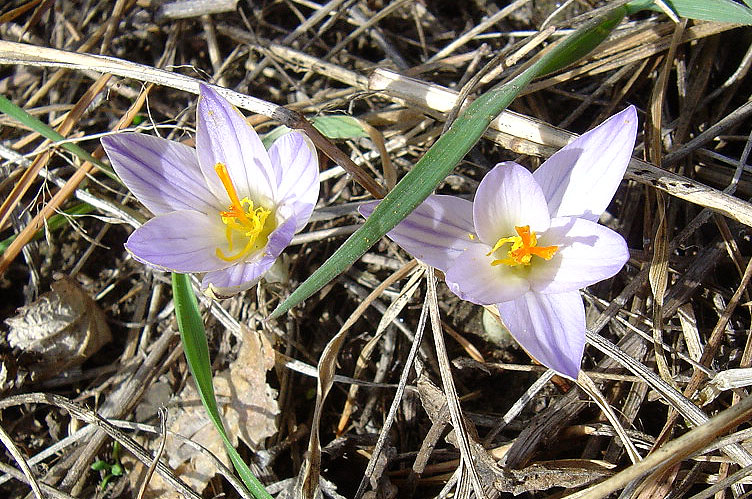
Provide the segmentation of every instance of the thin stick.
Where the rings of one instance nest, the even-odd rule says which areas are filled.
[[[167,421],[167,412],[164,407],[160,407],[158,412],[160,417],[160,430],[161,434],[160,443],[157,451],[151,464],[150,464],[146,473],[142,484],[137,495],[137,499],[141,499],[143,498],[149,483],[156,469],[157,464],[164,452],[167,438],[167,429],[166,425]]]
[[[66,183],[53,197],[49,202],[45,204],[30,222],[0,257],[0,275],[2,275],[21,250],[29,241],[37,231],[43,227],[46,221],[73,193],[86,176],[95,166],[90,162],[86,160],[76,171]],[[121,128],[130,124],[133,118],[141,108],[144,103],[150,87],[146,89],[133,104],[119,122],[116,128]],[[105,154],[101,146],[91,155],[98,158]]]
[[[192,93],[198,94],[201,80],[112,57],[81,54],[26,44],[0,40],[0,64],[27,65],[42,67],[61,67],[80,70],[93,70],[166,86]],[[212,87],[231,103],[243,109],[269,117],[291,128],[301,130],[308,135],[318,148],[349,173],[376,198],[384,197],[385,191],[367,173],[320,133],[298,112],[275,104],[221,87]]]
[[[590,378],[584,371],[580,371],[577,381],[578,386],[590,396],[601,409],[611,423],[616,433],[621,440],[632,462],[637,463],[642,459],[634,444],[629,438],[609,404],[603,395]]]
[[[467,468],[476,497],[485,497],[482,485],[476,469],[469,443],[467,439],[467,432],[458,399],[452,375],[442,331],[436,291],[436,280],[433,268],[428,266],[426,276],[428,285],[426,300],[429,304],[432,330],[434,338],[441,376],[448,407],[463,462]]]
[[[43,499],[44,496],[41,491],[39,484],[38,484],[26,459],[1,425],[0,428],[0,440],[4,445],[11,455],[16,461],[29,482],[28,483],[37,499]]]
[[[402,399],[407,382],[407,378],[410,372],[414,362],[424,334],[428,308],[424,303],[418,323],[415,337],[405,362],[405,366],[401,374],[397,390],[382,428],[363,477],[354,498],[360,499],[365,491],[368,479],[372,474],[377,464],[395,418],[398,409]]]
[[[99,414],[79,406],[64,397],[58,395],[42,393],[32,393],[8,397],[0,401],[0,410],[17,405],[29,403],[37,403],[53,405],[65,409],[73,416],[87,423],[96,425],[101,430],[117,441],[126,449],[144,463],[151,462],[151,456],[145,449],[129,436],[123,433]],[[202,499],[199,495],[173,474],[172,470],[162,463],[158,461],[157,470],[161,477],[183,495],[193,499]]]
[[[718,436],[746,421],[752,416],[752,396],[747,396],[739,403],[727,409],[711,419],[706,423],[671,441],[647,456],[641,461],[597,485],[566,497],[568,499],[600,499],[624,487],[630,482],[658,469],[664,470],[681,461],[708,445]]]

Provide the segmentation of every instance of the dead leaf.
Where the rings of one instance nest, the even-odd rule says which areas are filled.
[[[11,327],[7,337],[9,345],[35,357],[33,364],[25,367],[31,371],[33,381],[52,377],[64,370],[81,364],[111,339],[111,333],[104,314],[95,302],[74,279],[63,278],[52,283],[51,290],[29,305],[19,308],[16,316],[4,320]]]
[[[228,436],[233,444],[237,445],[239,438],[252,449],[263,449],[265,439],[276,434],[276,416],[279,412],[276,391],[266,383],[266,372],[273,367],[275,355],[272,346],[263,334],[246,329],[237,357],[228,368],[214,376],[214,386],[218,404]],[[193,383],[188,383],[172,404],[178,407],[170,409],[167,428],[207,448],[227,466],[232,467],[219,434],[208,418]],[[173,438],[168,438],[164,453],[170,466],[183,481],[200,494],[216,473],[214,462],[191,446]],[[144,498],[175,499],[182,497],[156,475],[152,478]],[[143,465],[134,462],[133,472],[129,474],[133,489],[137,490],[141,483]],[[144,412],[151,411],[153,402],[145,402]],[[163,390],[156,383],[152,390]],[[146,400],[153,400],[147,391]]]
[[[229,369],[218,374],[214,379],[215,392],[218,398],[225,397],[229,398],[228,404],[220,404],[228,431],[235,445],[237,434],[252,449],[256,450],[262,448],[265,439],[275,434],[277,430],[275,421],[279,408],[276,400],[277,392],[266,383],[266,372],[274,366],[275,358],[274,350],[268,340],[263,334],[246,329],[243,342],[236,360],[231,364]]]

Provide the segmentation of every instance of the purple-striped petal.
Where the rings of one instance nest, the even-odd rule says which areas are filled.
[[[298,222],[296,232],[302,229],[308,221],[318,198],[319,191],[318,168],[318,158],[313,145],[308,143],[303,135],[297,132],[293,132],[284,135],[275,141],[269,149],[269,156],[274,169],[277,175],[277,202],[281,205],[290,206]]]
[[[270,234],[266,248],[264,250],[264,255],[270,255],[276,258],[290,243],[295,233],[298,222],[297,218],[292,217],[286,220],[285,220]]]
[[[132,233],[125,245],[127,250],[139,261],[161,269],[183,273],[204,272],[213,271],[228,267],[229,263],[219,258],[215,252],[218,247],[225,249],[227,244],[224,232],[224,226],[216,216],[212,217],[196,211],[182,210],[161,215],[150,220]]]
[[[514,301],[497,304],[501,318],[513,336],[528,353],[542,364],[571,379],[576,379],[579,372],[585,343],[585,314],[582,299],[577,291],[557,294],[541,294],[530,291]]]
[[[486,256],[491,248],[487,244],[477,243],[471,245],[454,260],[445,275],[445,280],[450,290],[462,299],[480,305],[490,305],[501,302],[512,300],[526,293],[531,287],[526,277],[526,269],[504,265],[491,266],[494,256]]]
[[[474,243],[472,238],[476,238],[472,218],[472,202],[452,196],[440,195],[431,195],[408,216],[386,235],[411,255],[429,265],[446,272],[452,261],[460,255],[464,249]],[[375,201],[362,204],[358,209],[361,214],[368,219],[379,202]]]
[[[584,134],[554,154],[532,174],[540,185],[547,200],[551,217],[574,216],[595,220],[606,210],[623,177],[633,150],[638,126],[637,115],[634,106],[630,106],[623,111],[611,117],[592,130]]]
[[[533,232],[542,232],[548,228],[550,219],[544,195],[531,173],[519,164],[512,162],[504,162],[496,165],[482,180],[477,190],[473,204],[474,225],[480,240],[493,247],[500,238],[516,235],[515,228],[529,225]]]
[[[224,269],[207,273],[202,280],[202,290],[209,296],[216,299],[226,298],[251,288],[256,285],[263,276],[272,266],[277,258],[270,255],[266,255],[253,262],[247,263],[240,263]]]
[[[208,188],[199,166],[195,150],[182,144],[157,137],[134,133],[119,133],[101,138],[103,147],[109,158],[116,173],[141,203],[157,216],[176,210],[196,210],[207,214],[216,211],[220,203]]]
[[[276,202],[276,173],[273,168],[267,152],[258,136],[239,111],[209,86],[201,85],[201,92],[198,104],[196,146],[200,166],[212,191],[222,200],[224,205],[229,204],[229,199],[215,170],[215,165],[220,162],[226,166],[230,177],[240,199],[247,197],[256,204],[271,206]]]
[[[259,253],[253,255],[249,261],[238,263],[227,268],[207,273],[202,280],[202,288],[207,295],[217,298],[227,297],[251,288],[256,284],[271,267],[284,249],[290,242],[295,232],[296,220],[291,219],[284,222],[271,233],[266,247]]]
[[[539,261],[530,268],[529,278],[533,290],[540,293],[561,293],[580,289],[615,275],[621,269],[628,259],[629,255],[626,243],[622,236],[610,229],[591,221],[580,218],[561,217],[553,220],[551,228],[539,238],[539,245],[559,245],[559,249],[550,261]]]

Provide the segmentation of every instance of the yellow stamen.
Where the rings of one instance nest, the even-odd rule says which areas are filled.
[[[504,245],[508,243],[513,244],[507,253],[506,258],[496,259],[491,262],[492,266],[503,264],[509,266],[530,265],[533,256],[537,256],[546,260],[550,260],[558,250],[558,246],[551,246],[541,247],[537,246],[537,237],[535,232],[531,232],[529,226],[514,227],[518,235],[499,239],[487,256],[490,256],[498,250]]]
[[[231,254],[226,256],[221,248],[216,248],[217,257],[228,262],[236,261],[246,256],[255,250],[265,247],[270,233],[275,229],[274,217],[268,218],[272,211],[262,207],[254,208],[254,203],[246,197],[240,200],[225,165],[219,162],[215,166],[215,170],[223,185],[230,199],[231,203],[227,210],[219,213],[222,222],[226,225],[225,234]],[[243,243],[243,239],[247,239],[243,247],[233,254],[234,247]]]

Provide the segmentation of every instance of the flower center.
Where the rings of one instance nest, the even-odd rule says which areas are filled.
[[[491,262],[492,266],[503,264],[509,266],[530,265],[532,257],[536,256],[547,260],[551,259],[558,249],[558,246],[551,246],[541,247],[537,246],[537,238],[535,232],[531,232],[529,225],[521,227],[514,227],[518,235],[499,239],[487,256],[491,255],[507,243],[511,243],[511,247],[508,251],[505,258],[496,259]]]
[[[221,248],[216,248],[217,257],[228,262],[236,261],[246,256],[255,250],[265,247],[270,233],[276,228],[274,217],[269,218],[271,211],[260,206],[254,209],[254,202],[246,197],[240,200],[224,163],[216,163],[215,170],[232,202],[226,211],[221,211],[219,214],[222,221],[226,226],[225,233],[230,254],[226,255]]]

